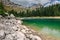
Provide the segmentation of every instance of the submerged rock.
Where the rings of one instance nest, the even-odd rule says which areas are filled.
[[[0,40],[41,40],[41,39],[36,33],[35,35],[35,31],[33,31],[25,26],[23,24],[22,26],[22,21],[21,20],[11,19],[0,18]]]

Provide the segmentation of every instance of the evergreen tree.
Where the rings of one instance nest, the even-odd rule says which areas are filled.
[[[38,8],[35,10],[30,11],[29,9],[25,11],[20,12],[22,11],[19,12],[21,13],[18,13],[12,10],[12,11],[8,13],[11,13],[18,17],[31,17],[36,16],[34,17],[38,16],[42,16],[40,17],[45,16],[60,16],[60,4],[55,4],[57,5],[53,5],[48,7],[42,7]]]

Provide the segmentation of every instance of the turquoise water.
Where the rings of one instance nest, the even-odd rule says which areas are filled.
[[[25,19],[24,21],[23,19],[23,24],[27,26],[32,27],[36,29],[41,30],[44,32],[55,35],[56,36],[60,36],[60,19]]]

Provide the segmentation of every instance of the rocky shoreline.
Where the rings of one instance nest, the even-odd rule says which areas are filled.
[[[22,25],[22,21],[14,18],[10,19],[11,18],[6,19],[8,18],[0,18],[0,40],[43,40],[39,37],[41,36],[36,35],[39,33],[37,33],[33,30],[28,28],[24,25]]]
[[[22,24],[23,22],[22,23],[21,19],[14,18],[10,17],[11,18],[7,17],[0,17],[0,40],[60,40],[60,38],[55,37],[50,35],[48,35],[44,33],[33,30],[33,29]]]

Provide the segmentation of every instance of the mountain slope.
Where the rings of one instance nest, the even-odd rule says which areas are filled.
[[[50,1],[44,4],[44,7],[57,4],[60,4],[60,0],[50,0]]]
[[[39,4],[40,3],[36,0],[10,0],[10,1],[23,6],[28,7]]]

